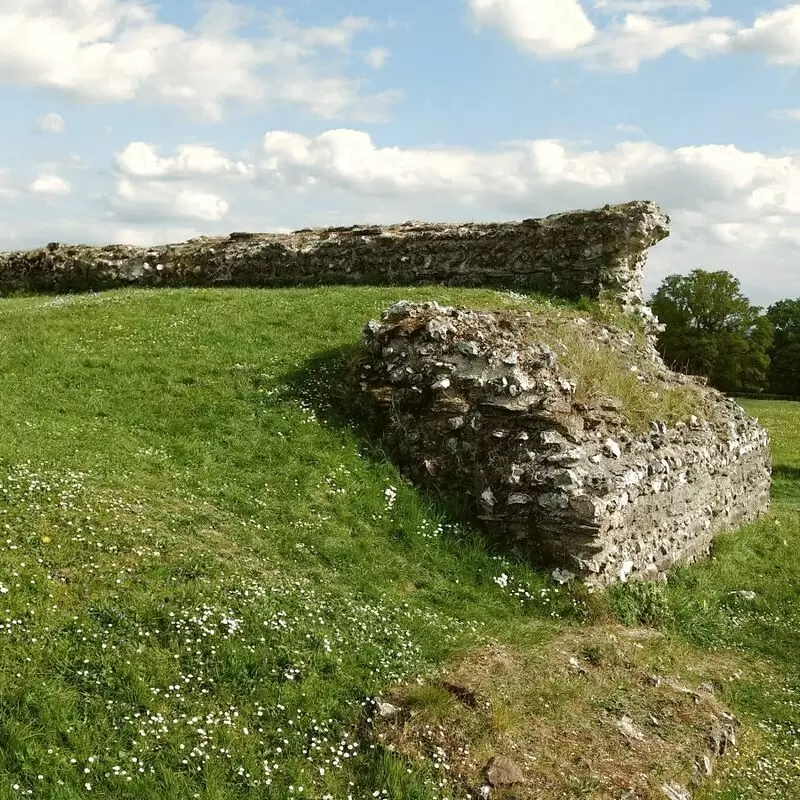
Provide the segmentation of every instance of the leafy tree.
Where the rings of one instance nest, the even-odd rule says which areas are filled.
[[[782,300],[769,307],[767,314],[775,330],[773,345],[770,350],[771,365],[770,372],[770,388],[774,393],[800,396],[800,299],[794,300]]]
[[[659,336],[659,348],[666,362],[678,369],[707,377],[712,385],[725,392],[759,391],[767,385],[769,362],[768,350],[773,336],[771,321],[741,293],[739,280],[726,271],[708,271],[697,269],[686,275],[670,275],[665,279],[652,299],[653,310],[667,329]]]

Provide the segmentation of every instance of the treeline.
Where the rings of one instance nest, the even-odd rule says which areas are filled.
[[[742,294],[739,281],[727,271],[708,271],[697,269],[686,275],[670,275],[663,282],[651,300],[653,310],[665,327],[657,342],[665,362],[675,370],[708,377],[711,385],[726,393],[769,394],[800,398],[800,299],[779,301],[765,309],[754,305]]]

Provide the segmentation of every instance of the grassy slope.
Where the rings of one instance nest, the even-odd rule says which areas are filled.
[[[765,425],[771,434],[774,467],[773,506],[771,515],[737,533],[719,538],[713,559],[677,572],[668,589],[670,627],[687,640],[702,648],[743,653],[750,670],[727,689],[727,698],[749,726],[760,734],[763,751],[756,757],[740,759],[726,782],[714,782],[707,796],[725,800],[767,797],[800,798],[800,402],[742,401],[742,405]],[[751,602],[730,592],[753,591],[758,595]]]
[[[333,290],[113,292],[91,297],[13,299],[0,302],[0,689],[0,796],[152,798],[367,797],[377,790],[398,798],[449,797],[430,761],[406,766],[357,741],[356,727],[367,698],[492,635],[519,646],[574,623],[588,613],[582,601],[528,569],[491,556],[477,534],[455,525],[345,428],[319,423],[312,409],[329,391],[323,367],[303,373],[310,357],[355,343],[362,324],[398,297],[514,308],[519,302],[491,291],[337,289]],[[736,710],[768,726],[752,747],[773,760],[759,773],[751,756],[735,766],[715,797],[753,797],[751,786],[767,787],[774,797],[794,797],[796,730],[786,730],[798,709],[797,620],[800,415],[792,405],[758,408],[766,423],[781,424],[776,517],[722,541],[715,561],[679,573],[653,615],[702,648],[734,644],[772,684],[749,673],[727,690]],[[648,599],[622,592],[615,606],[634,620],[648,610]],[[758,591],[755,603],[741,603],[726,594],[739,588]],[[504,588],[493,580],[504,572],[512,577]]]

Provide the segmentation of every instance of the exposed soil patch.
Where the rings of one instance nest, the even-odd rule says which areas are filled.
[[[373,736],[386,747],[412,760],[432,759],[452,779],[457,796],[524,800],[566,798],[662,800],[666,797],[687,797],[715,769],[717,760],[736,747],[740,725],[716,695],[717,689],[733,676],[735,665],[707,657],[699,658],[652,630],[605,626],[566,634],[521,651],[494,642],[478,648],[426,683],[398,687],[387,699],[393,713],[378,718]]]

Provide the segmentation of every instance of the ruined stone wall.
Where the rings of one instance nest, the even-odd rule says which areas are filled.
[[[474,311],[400,302],[365,329],[366,353],[359,378],[362,395],[374,407],[379,429],[399,462],[412,478],[460,495],[488,531],[523,555],[576,575],[595,587],[621,580],[660,577],[676,563],[687,563],[708,552],[715,534],[756,518],[768,508],[771,469],[767,433],[740,406],[696,380],[669,372],[651,346],[629,332],[583,319],[567,319],[560,324],[575,327],[588,345],[595,342],[599,359],[605,350],[613,351],[636,375],[645,401],[653,403],[654,417],[647,431],[633,426],[619,397],[599,397],[579,400],[582,376],[565,370],[559,331],[547,330],[541,318],[528,314]],[[687,394],[694,412],[670,425],[656,416],[661,398],[677,390]],[[565,327],[567,341],[575,341],[574,332]]]
[[[637,430],[619,397],[585,397],[580,371],[566,369],[562,350],[555,349],[545,320],[517,314],[481,312],[399,303],[368,327],[360,391],[375,411],[382,434],[408,475],[460,494],[487,529],[523,554],[579,576],[592,586],[662,575],[675,563],[691,561],[708,550],[715,534],[761,514],[769,503],[770,461],[766,432],[736,404],[690,378],[669,372],[657,354],[652,336],[640,337],[586,320],[571,320],[596,347],[599,360],[605,347],[627,359],[655,413],[648,431]],[[637,202],[513,223],[455,225],[411,223],[396,226],[305,230],[290,234],[234,234],[157,247],[48,245],[38,250],[0,253],[0,293],[86,291],[122,286],[290,286],[346,284],[440,284],[528,289],[567,298],[606,297],[647,319],[644,329],[652,335],[656,325],[643,303],[641,278],[647,249],[668,235],[668,220],[653,202]],[[693,391],[697,412],[670,424],[658,417],[659,399],[678,386]]]
[[[590,211],[577,211],[521,222],[459,225],[412,223],[386,227],[311,229],[288,234],[233,233],[226,237],[203,237],[183,243],[147,248],[119,245],[100,247],[51,243],[37,250],[0,253],[0,292],[64,292],[96,290],[122,286],[290,286],[343,284],[404,285],[438,283],[452,285],[529,289],[569,298],[597,297],[604,292],[630,308],[642,305],[641,277],[647,248],[668,236],[668,220],[652,202],[634,202]]]

